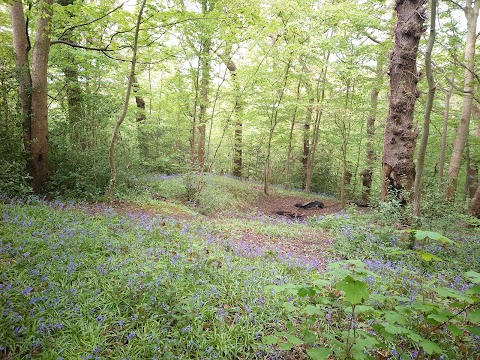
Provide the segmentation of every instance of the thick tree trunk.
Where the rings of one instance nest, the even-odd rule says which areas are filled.
[[[407,200],[401,193],[412,189],[415,176],[415,167],[413,158],[418,132],[414,127],[413,120],[414,107],[418,92],[415,86],[419,80],[419,75],[416,68],[416,63],[419,41],[424,31],[424,23],[427,0],[396,0],[395,9],[397,16],[397,22],[395,30],[395,38],[394,49],[391,55],[390,74],[390,96],[389,109],[384,136],[384,150],[382,164],[383,168],[382,173],[382,201],[386,201],[388,196],[389,188],[395,188],[399,194],[401,202]]]
[[[421,182],[423,173],[430,126],[430,117],[432,109],[436,87],[433,74],[431,59],[436,33],[436,16],[437,0],[431,0],[430,25],[430,33],[425,56],[425,69],[429,90],[425,109],[422,136],[418,153],[417,168],[414,186],[414,215],[420,217],[421,196],[422,184]]]
[[[467,34],[465,50],[465,61],[463,101],[461,116],[453,146],[448,172],[448,186],[446,193],[446,198],[452,198],[456,190],[458,180],[458,176],[462,160],[462,155],[467,139],[470,121],[473,98],[474,82],[474,68],[476,35],[476,28],[480,5],[480,0],[467,0],[464,11],[467,22]]]
[[[35,192],[40,192],[46,181],[48,176],[48,113],[47,90],[47,76],[48,60],[50,45],[50,38],[49,33],[52,14],[52,8],[53,0],[45,0],[40,3],[40,11],[32,57],[32,127],[31,125],[32,137],[31,150],[30,157],[31,167],[33,171],[32,178],[32,186]]]
[[[30,46],[22,2],[20,1],[12,1],[10,9],[12,24],[13,40],[13,44],[15,55],[15,64],[17,75],[19,79],[18,92],[21,111],[23,128],[23,140],[27,161],[27,169],[29,174],[33,176],[33,168],[30,160],[31,146],[31,94],[32,82],[28,57]]]

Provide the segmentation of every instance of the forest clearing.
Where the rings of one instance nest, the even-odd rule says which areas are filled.
[[[0,3],[0,188],[0,359],[265,359],[480,360],[480,86],[478,41],[480,0],[117,0],[11,0]]]

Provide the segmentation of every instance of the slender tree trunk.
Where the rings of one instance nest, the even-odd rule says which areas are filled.
[[[467,22],[467,34],[465,52],[465,63],[463,101],[461,116],[453,146],[448,172],[448,186],[446,192],[446,198],[452,198],[456,190],[458,180],[458,176],[461,165],[462,155],[467,139],[470,121],[473,98],[474,78],[474,69],[476,34],[477,21],[480,7],[480,0],[467,0],[464,11]]]
[[[221,58],[231,75],[235,92],[235,102],[234,109],[235,125],[233,147],[233,169],[232,174],[237,177],[242,177],[242,158],[243,124],[242,120],[243,114],[243,107],[241,97],[240,86],[237,77],[237,67],[231,56],[231,46],[228,46],[225,54],[221,56]]]
[[[414,185],[414,215],[418,218],[420,215],[422,182],[423,173],[430,126],[430,119],[436,88],[435,82],[432,69],[431,56],[435,40],[436,32],[436,10],[437,4],[436,0],[431,0],[430,25],[430,33],[425,56],[425,71],[429,89],[425,111],[422,136],[418,153],[417,168]]]
[[[300,97],[301,81],[299,81],[297,88],[297,92],[296,101],[293,113],[292,118],[289,134],[289,141],[287,153],[286,176],[285,175],[286,181],[286,185],[289,189],[290,187],[290,181],[291,163],[291,159],[293,138],[293,134],[296,122],[296,118],[298,107],[298,105]]]
[[[367,120],[366,163],[365,169],[361,172],[363,189],[362,192],[362,201],[366,204],[368,204],[370,200],[373,170],[372,168],[377,158],[374,148],[375,123],[378,104],[379,88],[381,84],[383,76],[383,70],[382,72],[383,62],[381,59],[382,55],[379,55],[377,59],[376,76],[375,84],[370,94],[370,111]]]
[[[397,22],[395,30],[395,36],[394,49],[391,55],[390,74],[390,96],[389,109],[384,136],[384,149],[382,163],[382,201],[386,201],[389,188],[395,188],[402,202],[407,200],[402,192],[411,190],[414,182],[415,174],[415,167],[413,158],[418,132],[414,127],[413,120],[414,105],[418,94],[416,87],[419,77],[416,67],[416,60],[419,42],[424,30],[424,23],[427,0],[396,0],[395,9],[397,16]]]
[[[272,111],[272,115],[270,119],[270,125],[269,136],[267,146],[267,155],[264,164],[264,194],[268,195],[269,174],[270,170],[271,145],[275,129],[278,123],[278,115],[279,107],[283,99],[288,80],[289,75],[291,68],[292,61],[293,60],[289,59],[286,65],[284,80],[281,88],[279,91],[279,95],[277,100],[274,106]]]
[[[113,130],[109,148],[109,162],[111,170],[111,177],[108,189],[108,196],[110,204],[113,200],[113,196],[115,188],[117,174],[114,156],[114,152],[115,142],[119,132],[120,127],[126,116],[128,109],[131,92],[135,77],[135,71],[137,56],[138,40],[141,20],[146,1],[147,0],[142,0],[137,17],[132,53],[131,67],[130,69],[127,87],[125,97],[123,109],[117,121]]]
[[[438,188],[442,191],[444,179],[444,173],[446,152],[447,142],[447,134],[448,122],[450,106],[450,100],[454,86],[454,82],[455,78],[454,77],[455,71],[452,71],[451,77],[449,81],[450,82],[450,86],[445,95],[445,101],[443,119],[442,136],[440,153],[439,166]]]
[[[318,143],[319,135],[320,123],[323,113],[323,103],[325,96],[325,91],[328,63],[330,55],[330,51],[327,51],[325,58],[325,65],[318,79],[316,87],[316,97],[315,116],[314,127],[312,135],[312,139],[308,154],[306,170],[305,187],[305,192],[310,192],[311,190],[312,179],[313,177],[315,155]],[[321,84],[321,90],[319,89]]]
[[[146,103],[143,97],[139,93],[139,86],[137,77],[135,75],[134,79],[133,90],[135,96],[136,108],[136,114],[137,136],[138,147],[141,159],[146,159],[149,154],[148,150],[149,148],[147,143],[148,139],[147,133],[145,128],[146,124]]]

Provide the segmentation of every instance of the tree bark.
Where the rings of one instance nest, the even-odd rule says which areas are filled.
[[[468,213],[479,218],[480,218],[480,181],[470,204],[468,211]]]
[[[312,134],[312,138],[309,149],[308,154],[306,167],[305,188],[306,193],[311,191],[312,180],[313,176],[315,155],[318,142],[320,126],[320,122],[323,114],[323,103],[325,96],[325,90],[326,80],[328,68],[328,63],[330,55],[330,50],[327,50],[325,57],[325,65],[321,72],[317,82],[316,91],[316,98],[315,115],[314,128]],[[319,89],[321,84],[321,90]],[[311,106],[309,102],[309,106]]]
[[[23,135],[23,140],[26,156],[28,173],[33,176],[33,168],[30,160],[31,146],[31,94],[32,82],[28,54],[30,50],[30,46],[22,2],[20,1],[11,1],[10,11],[12,24],[13,42],[15,57],[15,65],[19,80],[18,89],[19,99],[22,117]]]
[[[381,59],[384,55],[379,55],[377,59],[376,76],[375,83],[370,95],[370,111],[367,120],[367,128],[366,157],[366,168],[361,172],[363,189],[362,192],[362,200],[366,205],[370,200],[373,170],[372,168],[377,158],[373,144],[373,138],[375,134],[375,125],[378,102],[379,91],[379,87],[382,81],[383,73],[382,69],[383,65],[383,61]]]
[[[131,65],[125,97],[123,110],[118,119],[113,130],[109,148],[109,155],[108,157],[111,170],[111,177],[107,191],[110,204],[111,202],[112,204],[115,187],[117,174],[114,156],[114,152],[115,142],[119,132],[120,127],[126,116],[128,109],[131,92],[135,77],[135,72],[138,44],[138,38],[141,20],[146,1],[147,0],[142,0],[137,17],[134,39],[132,50],[132,56]]]
[[[384,150],[382,162],[382,201],[386,201],[388,196],[389,188],[394,187],[402,202],[407,201],[402,191],[411,191],[415,176],[415,167],[413,158],[418,132],[414,127],[413,120],[414,107],[418,94],[416,87],[419,77],[416,67],[416,63],[419,41],[424,31],[425,7],[428,0],[396,0],[395,9],[397,16],[397,23],[395,29],[395,38],[394,49],[390,56],[391,60],[390,69],[390,92],[389,111],[386,123],[384,137]]]
[[[422,182],[422,177],[424,168],[426,151],[428,140],[430,124],[430,119],[436,88],[432,67],[431,57],[435,41],[436,31],[436,16],[437,0],[431,0],[430,25],[430,33],[425,56],[425,71],[429,90],[425,110],[422,136],[418,153],[417,168],[414,185],[414,215],[418,218],[420,215]]]
[[[53,0],[43,0],[39,2],[40,9],[32,57],[32,67],[30,73],[28,62],[28,54],[30,47],[22,2],[12,2],[11,9],[12,25],[16,67],[20,74],[19,95],[22,114],[23,118],[24,142],[27,158],[27,169],[32,179],[31,185],[35,193],[40,193],[48,177],[48,114],[47,91],[47,74],[50,43],[50,26],[52,14],[52,6]]]
[[[455,75],[455,71],[452,71],[451,77],[449,81],[450,82],[450,86],[445,95],[445,101],[443,118],[442,137],[440,152],[439,165],[438,189],[443,192],[444,174],[445,162],[446,152],[447,134],[448,122],[450,106],[450,101],[452,93],[454,86]]]
[[[446,198],[452,198],[457,188],[458,176],[462,160],[462,155],[467,139],[472,108],[474,84],[475,83],[474,72],[475,49],[476,37],[477,37],[476,30],[480,4],[480,0],[467,0],[464,11],[467,22],[467,33],[465,51],[465,61],[463,101],[461,116],[453,146],[448,172],[448,186],[446,192]]]
[[[242,119],[243,109],[241,98],[240,88],[237,77],[237,67],[231,56],[231,46],[228,46],[226,54],[220,56],[231,75],[235,92],[235,101],[234,108],[235,124],[233,148],[233,168],[232,175],[238,177],[242,177],[242,173],[243,167],[242,162],[243,148],[242,150],[243,132],[243,123]]]

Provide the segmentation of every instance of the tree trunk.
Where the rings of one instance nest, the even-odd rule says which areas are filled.
[[[430,126],[430,119],[436,88],[432,69],[431,56],[435,40],[436,32],[436,10],[437,4],[436,0],[431,0],[430,25],[430,33],[425,56],[425,71],[429,89],[425,111],[422,136],[418,153],[417,168],[414,185],[414,215],[418,218],[420,215],[422,182],[421,184],[423,173]]]
[[[291,68],[292,61],[293,60],[289,59],[286,65],[284,80],[281,88],[279,91],[279,95],[277,100],[272,111],[272,115],[270,119],[270,123],[269,136],[267,146],[267,155],[264,164],[264,194],[268,195],[269,174],[270,170],[270,166],[271,146],[274,132],[276,127],[278,123],[278,114],[279,108],[284,96]]]
[[[296,102],[295,105],[292,117],[289,134],[289,138],[287,154],[286,162],[287,160],[285,179],[287,188],[290,188],[290,184],[291,162],[291,157],[293,145],[293,134],[296,122],[297,113],[298,109],[298,105],[300,97],[301,81],[299,81],[297,88]]]
[[[31,152],[30,156],[31,166],[33,170],[32,181],[32,186],[35,192],[39,193],[46,181],[48,176],[48,124],[47,79],[48,60],[50,45],[50,26],[52,14],[52,8],[53,0],[45,0],[40,3],[40,11],[32,57],[32,124],[31,128],[32,134]]]
[[[450,86],[445,95],[445,101],[443,118],[442,137],[440,153],[439,168],[438,187],[440,191],[444,191],[442,190],[444,179],[444,173],[446,152],[447,134],[448,122],[450,106],[450,100],[454,86],[454,79],[455,71],[453,71],[450,80],[449,79]]]
[[[32,57],[32,69],[30,74],[28,62],[28,52],[30,47],[22,2],[12,2],[11,9],[13,38],[15,54],[16,68],[20,73],[19,96],[23,119],[24,141],[27,157],[27,168],[32,179],[32,188],[37,194],[41,191],[48,177],[48,114],[47,91],[47,74],[50,39],[49,33],[52,14],[52,6],[53,0],[43,0],[39,2],[40,11]]]
[[[316,97],[315,118],[314,127],[312,135],[311,145],[308,152],[307,162],[306,166],[305,189],[306,192],[311,192],[311,186],[312,182],[314,167],[314,159],[318,142],[319,135],[320,123],[323,113],[323,103],[325,96],[325,89],[328,65],[330,55],[330,51],[328,50],[325,57],[325,65],[322,70],[317,82],[316,91]],[[321,90],[319,89],[321,84]]]
[[[453,146],[448,172],[448,186],[446,192],[446,198],[452,198],[456,190],[458,180],[458,176],[462,160],[462,155],[467,139],[470,121],[473,98],[474,82],[474,69],[476,33],[477,20],[480,6],[480,0],[467,0],[464,11],[467,22],[467,34],[465,52],[464,90],[463,91],[463,102],[461,116]]]
[[[235,92],[235,103],[234,107],[235,125],[234,135],[233,152],[233,168],[232,175],[238,177],[242,177],[242,155],[243,121],[242,123],[243,108],[241,98],[240,88],[237,77],[237,67],[235,63],[231,57],[231,46],[228,46],[228,49],[225,55],[222,55],[221,58],[231,75]]]
[[[473,216],[480,218],[480,181],[470,204],[470,206],[468,212]]]
[[[30,46],[22,2],[20,1],[12,1],[10,11],[12,24],[13,44],[15,55],[15,64],[17,75],[19,79],[18,92],[22,117],[23,131],[23,140],[26,156],[28,173],[33,177],[33,168],[30,160],[31,146],[31,94],[32,82],[28,57]]]
[[[367,121],[367,131],[366,154],[366,168],[361,172],[363,189],[362,192],[362,201],[366,204],[368,204],[370,200],[372,181],[373,170],[372,168],[377,158],[373,144],[375,132],[375,125],[378,102],[379,89],[378,89],[381,84],[383,75],[382,66],[383,68],[383,62],[381,59],[382,55],[379,55],[377,59],[376,76],[375,84],[370,95],[370,112]]]
[[[124,103],[123,109],[117,121],[113,130],[109,148],[109,162],[111,170],[111,177],[108,189],[108,196],[110,204],[113,200],[113,196],[115,188],[117,174],[114,156],[115,141],[118,135],[120,127],[126,116],[128,109],[131,91],[134,83],[136,62],[137,56],[138,40],[141,20],[146,1],[147,0],[142,0],[137,18],[132,50],[133,50],[130,70]]]
[[[396,0],[395,9],[397,16],[397,23],[395,29],[395,36],[394,49],[391,55],[390,74],[390,92],[389,111],[386,123],[384,137],[384,150],[382,162],[382,201],[386,201],[388,196],[389,188],[395,188],[401,202],[407,201],[402,192],[411,190],[414,182],[415,174],[415,168],[413,157],[418,131],[414,128],[413,119],[414,107],[418,92],[415,86],[419,80],[419,75],[416,68],[416,63],[419,41],[424,31],[424,25],[426,0]]]

